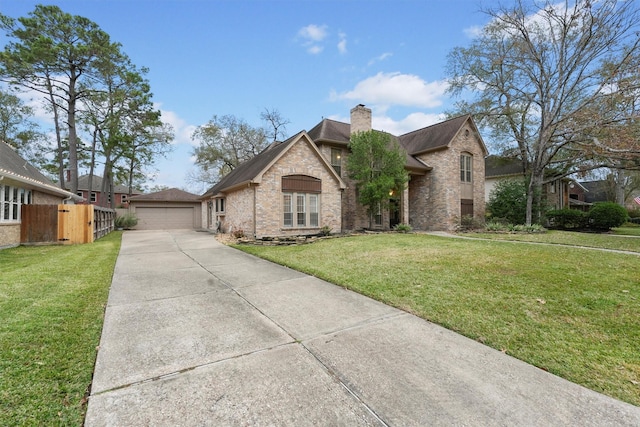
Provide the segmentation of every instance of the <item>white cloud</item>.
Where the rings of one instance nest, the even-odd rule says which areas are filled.
[[[473,39],[477,37],[481,34],[483,26],[479,26],[475,25],[477,26],[473,26],[463,29],[463,32],[468,38]]]
[[[324,47],[319,45],[312,45],[307,48],[307,52],[315,55],[320,53],[323,51]]]
[[[365,79],[356,84],[355,88],[347,92],[330,94],[333,100],[350,100],[370,104],[374,104],[382,108],[387,108],[391,105],[427,108],[439,107],[443,103],[442,98],[448,86],[447,81],[426,82],[418,76],[396,72],[392,73],[385,73],[381,72],[373,76]]]
[[[385,60],[393,55],[391,52],[386,52],[372,59],[368,62],[369,67],[370,66],[377,62],[380,62]]]
[[[347,52],[347,45],[346,34],[341,32],[339,35],[340,39],[337,46],[338,50],[340,54],[346,54]]]
[[[160,110],[162,122],[170,125],[173,127],[174,135],[173,145],[181,144],[196,145],[191,139],[191,137],[197,126],[189,124],[172,111],[162,109],[160,104],[155,104],[154,107]]]
[[[310,24],[302,28],[298,31],[297,38],[306,49],[308,53],[315,55],[323,51],[324,47],[320,42],[323,42],[328,35],[327,26],[323,25]]]
[[[399,120],[395,120],[388,116],[384,115],[372,117],[372,128],[385,131],[395,135],[400,135],[438,123],[444,120],[445,116],[442,114],[428,114],[420,112],[410,114],[404,118]]]
[[[318,42],[324,40],[328,34],[326,25],[319,25],[311,24],[307,26],[302,28],[298,32],[298,36],[303,39],[314,42]]]

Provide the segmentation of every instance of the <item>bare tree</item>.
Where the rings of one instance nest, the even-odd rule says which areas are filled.
[[[272,142],[276,142],[279,138],[282,140],[286,139],[286,125],[290,124],[290,121],[282,117],[282,116],[278,110],[274,109],[270,110],[266,108],[265,109],[260,116],[262,120],[266,123],[269,130],[267,130],[268,137],[272,139]]]
[[[450,91],[455,94],[466,94],[469,90],[476,96],[471,101],[458,103],[458,108],[474,114],[477,121],[491,130],[491,138],[508,146],[516,146],[518,155],[529,178],[526,223],[531,224],[533,217],[532,210],[549,169],[555,169],[555,178],[614,164],[618,167],[637,162],[640,151],[637,138],[613,138],[614,131],[619,135],[637,130],[638,111],[636,103],[638,91],[638,79],[627,79],[622,85],[621,76],[635,76],[640,66],[640,13],[636,2],[612,0],[578,0],[574,2],[529,1],[517,0],[514,7],[500,7],[484,11],[492,18],[470,46],[455,48],[448,57],[448,73],[451,79]],[[627,102],[619,103],[626,96]]]

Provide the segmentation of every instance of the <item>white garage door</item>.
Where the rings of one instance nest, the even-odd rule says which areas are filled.
[[[136,215],[138,219],[137,229],[149,230],[156,229],[194,229],[194,207],[136,207]]]

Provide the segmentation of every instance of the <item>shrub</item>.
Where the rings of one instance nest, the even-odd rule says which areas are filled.
[[[525,180],[515,180],[506,179],[497,182],[495,186],[491,192],[487,206],[492,218],[501,218],[512,224],[524,224],[526,220],[527,186]],[[533,206],[533,212],[539,212],[539,206]]]
[[[588,214],[589,226],[597,230],[609,230],[612,228],[618,227],[624,224],[628,218],[626,209],[618,204],[611,202],[600,202],[594,204]]]
[[[116,217],[114,221],[114,225],[118,228],[122,228],[126,229],[134,227],[137,225],[138,221],[137,217],[133,214],[127,213]]]
[[[479,229],[483,228],[484,224],[479,220],[471,215],[464,215],[461,219],[461,221],[460,226],[461,230],[472,230]]]
[[[408,224],[404,224],[400,223],[401,224],[397,224],[393,227],[394,231],[402,233],[407,233],[412,231],[412,227]]]
[[[499,221],[492,221],[486,223],[485,228],[486,231],[501,232],[507,231],[508,229],[508,225],[503,222]]]
[[[551,227],[555,228],[566,229],[585,228],[588,224],[587,213],[573,209],[561,209],[559,210],[552,210],[546,213],[547,218]]]
[[[511,232],[520,233],[536,234],[537,233],[544,233],[547,231],[545,228],[538,224],[533,224],[528,226],[526,225],[514,225],[509,227]]]
[[[243,230],[241,229],[237,229],[232,232],[233,237],[237,239],[244,238],[245,236],[245,234]]]
[[[331,233],[332,229],[328,226],[326,226],[326,225],[322,227],[319,233],[322,236],[329,236]]]

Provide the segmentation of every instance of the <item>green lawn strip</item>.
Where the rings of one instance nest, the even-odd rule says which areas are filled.
[[[236,246],[242,250],[313,275],[413,313],[576,383],[636,405],[640,405],[640,329],[637,324],[640,311],[640,285],[637,279],[639,261],[637,256],[557,246],[524,245],[478,240],[444,238],[426,235],[385,234],[324,240],[310,245],[278,247],[260,246]]]
[[[20,247],[0,251],[0,425],[82,425],[85,409],[84,398],[90,384],[104,316],[104,310],[121,239],[121,232],[115,232],[89,245]]]
[[[636,236],[640,237],[640,225],[635,224],[632,226],[624,226],[613,229],[612,232],[617,235],[630,236]]]
[[[524,233],[461,233],[459,234],[466,237],[496,240],[502,240],[556,244],[590,247],[606,249],[636,252],[640,252],[640,238],[630,237],[635,229],[630,227],[631,233],[624,229],[625,235],[605,233],[601,234],[595,233],[584,233],[564,231],[551,230],[545,233],[536,233],[532,234]]]

